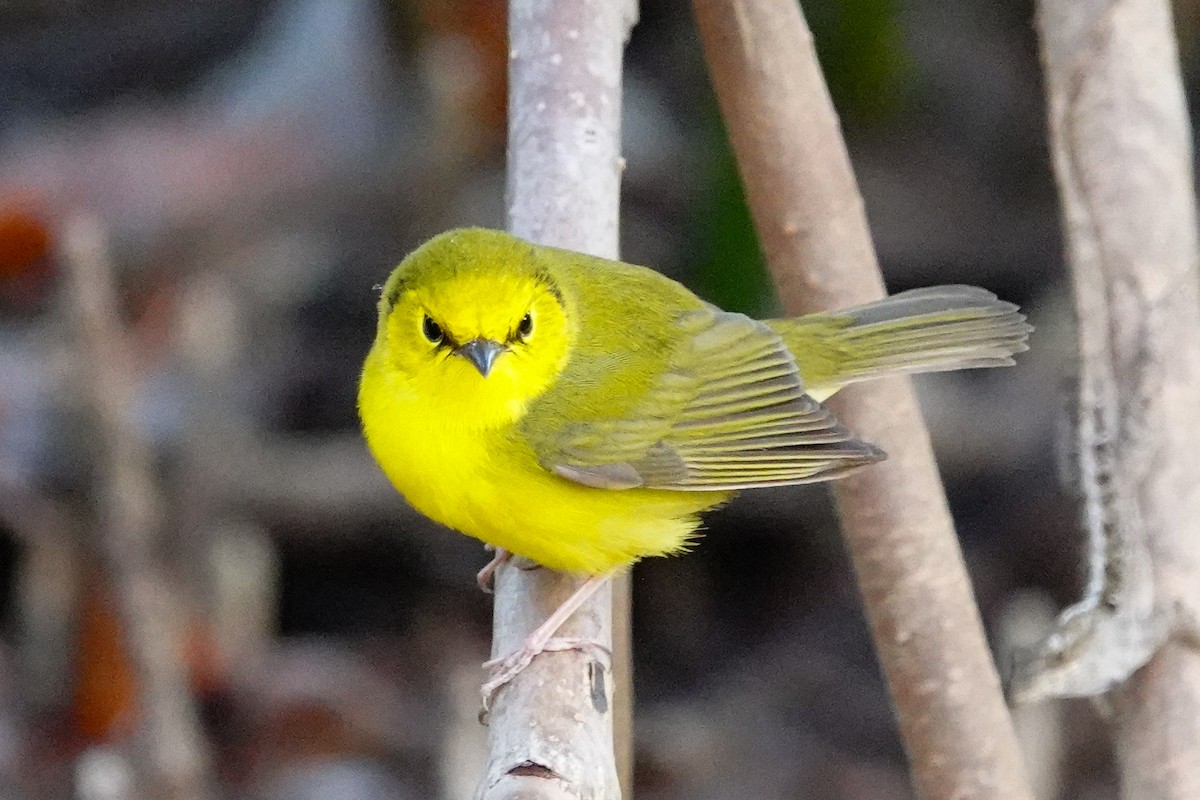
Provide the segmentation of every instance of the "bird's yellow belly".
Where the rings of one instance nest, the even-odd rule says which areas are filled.
[[[387,476],[413,507],[442,524],[556,570],[582,574],[599,574],[629,566],[640,558],[683,551],[699,524],[697,513],[725,501],[729,493],[595,489],[564,480],[540,467],[532,453],[502,429],[472,429],[456,419],[393,409],[391,414],[364,415],[367,440]]]

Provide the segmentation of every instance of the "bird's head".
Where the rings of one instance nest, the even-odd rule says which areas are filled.
[[[520,416],[528,402],[545,391],[565,362],[573,333],[561,294],[547,265],[539,262],[534,247],[508,234],[486,229],[461,229],[437,236],[408,256],[390,276],[382,292],[376,350],[408,390],[427,400],[488,420],[510,420]]]

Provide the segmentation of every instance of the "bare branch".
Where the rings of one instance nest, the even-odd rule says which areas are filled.
[[[925,429],[908,381],[898,378],[849,389],[830,404],[849,427],[890,454],[887,461],[834,484],[834,492],[878,652],[890,689],[918,792],[924,798],[1029,798],[1017,742],[988,649]],[[795,0],[693,0],[712,78],[736,155],[760,240],[782,298],[792,313],[855,305],[883,297],[884,290],[856,182],[805,22]]]
[[[151,452],[129,419],[134,381],[131,352],[121,328],[106,241],[98,222],[88,218],[74,218],[63,233],[68,306],[78,326],[81,356],[86,375],[84,388],[102,450],[98,467],[100,548],[106,570],[118,598],[119,612],[130,656],[137,672],[139,692],[138,766],[147,795],[176,800],[202,800],[210,796],[209,761],[181,659],[182,627],[176,592],[158,557],[162,519],[161,500],[153,477]]]
[[[1047,88],[1052,150],[1074,283],[1078,326],[1082,422],[1094,417],[1104,421],[1097,437],[1086,424],[1080,425],[1080,448],[1099,452],[1109,463],[1102,469],[1081,473],[1092,547],[1111,554],[1098,565],[1084,602],[1068,610],[1058,637],[1073,623],[1089,634],[1060,657],[1080,675],[1065,688],[1100,692],[1123,680],[1113,693],[1124,797],[1148,800],[1200,797],[1200,653],[1194,647],[1200,615],[1200,478],[1194,463],[1200,440],[1195,414],[1200,405],[1200,278],[1190,128],[1179,71],[1170,6],[1165,0],[1039,0],[1038,23]],[[1138,623],[1140,636],[1133,642],[1102,636],[1105,612]],[[1084,606],[1098,592],[1107,602]],[[1084,605],[1083,626],[1075,612]]]
[[[620,143],[621,66],[624,43],[636,13],[629,0],[512,0],[509,5],[510,75],[508,178],[508,225],[513,234],[538,242],[614,258],[618,255],[618,203],[621,172]],[[539,657],[498,694],[490,719],[490,759],[479,796],[490,799],[518,797],[619,798],[620,792],[614,760],[612,679],[608,666],[584,652],[565,651]],[[497,572],[493,654],[499,657],[515,649],[575,588],[576,580],[544,569],[526,569],[511,561]],[[612,645],[612,591],[606,584],[563,628],[560,634]]]

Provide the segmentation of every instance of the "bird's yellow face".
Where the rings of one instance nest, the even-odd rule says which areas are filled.
[[[469,427],[492,427],[508,424],[522,416],[530,401],[544,392],[562,368],[567,356],[572,334],[563,301],[551,281],[522,260],[522,251],[483,249],[452,265],[446,262],[402,264],[388,281],[381,300],[376,349],[394,373],[397,390],[404,392],[440,415]]]

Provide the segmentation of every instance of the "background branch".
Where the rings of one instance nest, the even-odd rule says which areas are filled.
[[[888,453],[888,461],[833,484],[844,532],[919,794],[924,798],[1026,798],[1030,796],[1014,733],[988,649],[926,432],[907,379],[893,379],[848,389],[830,403],[847,426]],[[796,314],[869,302],[885,295],[861,200],[809,33],[796,0],[693,0],[713,83],[733,146],[760,241],[787,311]]]
[[[532,241],[614,258],[618,255],[618,217],[620,174],[620,121],[623,47],[635,17],[635,7],[627,0],[513,0],[509,5],[510,87],[507,202],[509,230]],[[616,798],[620,796],[613,749],[613,686],[608,668],[584,652],[568,651],[540,657],[497,694],[491,714],[489,735],[491,755],[480,793],[484,798],[543,797]],[[574,579],[509,561],[496,575],[493,656],[509,653],[574,590]],[[612,643],[612,593],[607,585],[562,628],[560,635]]]
[[[1082,425],[1080,447],[1107,455],[1108,471],[1082,475],[1090,528],[1104,536],[1105,550],[1148,555],[1149,569],[1134,569],[1142,560],[1112,559],[1098,588],[1115,598],[1116,614],[1129,610],[1130,598],[1149,598],[1137,621],[1149,645],[1130,655],[1128,637],[1086,636],[1068,656],[1107,680],[1091,682],[1092,695],[1101,692],[1153,657],[1112,693],[1123,797],[1150,800],[1200,797],[1200,654],[1194,647],[1200,610],[1200,480],[1194,463],[1200,440],[1195,414],[1200,407],[1200,285],[1191,139],[1169,4],[1163,0],[1040,0],[1038,24],[1047,87],[1051,141],[1075,293],[1080,363],[1081,417],[1108,421],[1093,442]]]
[[[66,270],[67,303],[78,328],[80,360],[85,371],[84,391],[100,446],[97,474],[99,486],[99,547],[108,581],[114,590],[128,650],[138,678],[138,723],[134,763],[140,774],[146,796],[178,800],[203,800],[210,797],[209,759],[187,683],[184,660],[180,657],[183,641],[178,591],[161,561],[162,503],[153,477],[152,454],[129,418],[134,390],[133,356],[121,327],[111,265],[102,228],[93,218],[75,217],[63,232],[63,259]]]

